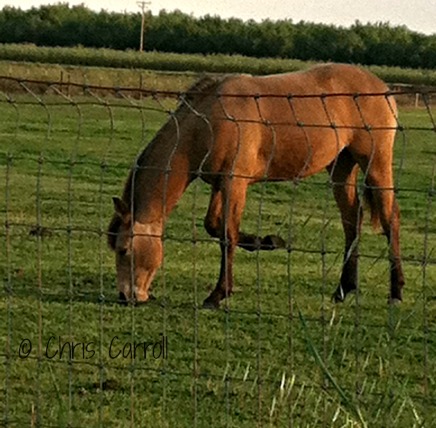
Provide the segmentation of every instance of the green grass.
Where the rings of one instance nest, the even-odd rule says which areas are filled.
[[[5,426],[72,426],[243,427],[261,426],[396,427],[430,426],[436,417],[435,260],[436,213],[434,188],[436,151],[434,132],[409,128],[432,128],[426,110],[402,110],[400,118],[405,130],[398,135],[395,164],[402,218],[402,241],[406,286],[403,305],[393,308],[387,307],[388,267],[385,239],[373,233],[366,222],[362,236],[359,304],[352,295],[343,305],[332,305],[329,297],[336,287],[341,267],[343,238],[338,213],[323,173],[296,186],[289,183],[261,185],[251,188],[242,228],[250,232],[277,233],[292,240],[292,253],[284,251],[248,254],[239,249],[235,263],[236,293],[220,311],[197,309],[218,278],[219,247],[202,229],[208,201],[208,189],[202,182],[193,183],[171,216],[165,232],[165,262],[154,284],[155,301],[138,308],[117,306],[113,254],[107,249],[105,231],[112,214],[111,196],[120,194],[131,163],[167,117],[157,101],[76,96],[73,103],[49,93],[37,100],[26,95],[14,95],[9,102],[0,94],[0,183],[1,246],[0,273],[3,283],[0,307],[1,414]],[[118,335],[117,352],[123,343],[159,341],[162,334],[168,338],[168,359],[109,357],[110,341]],[[77,344],[73,360],[66,353],[52,357],[61,342]],[[29,339],[33,346],[28,358],[19,358],[21,340]]]

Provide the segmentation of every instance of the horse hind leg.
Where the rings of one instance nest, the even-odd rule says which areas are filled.
[[[368,153],[364,154],[362,150],[365,146],[363,143],[356,147],[361,150],[353,154],[354,148],[350,145],[350,151],[356,158],[365,176],[365,181],[367,188],[365,193],[370,196],[367,200],[370,204],[372,221],[374,225],[380,224],[387,239],[389,247],[390,279],[390,287],[389,302],[402,301],[402,289],[404,285],[404,278],[401,261],[400,250],[400,210],[395,195],[393,177],[393,155],[394,133],[390,131],[385,133],[378,132],[377,136],[373,135]]]
[[[340,283],[332,297],[335,302],[342,302],[345,298],[347,294],[357,289],[358,267],[358,242],[360,235],[362,220],[362,208],[358,197],[356,184],[358,171],[358,165],[346,149],[340,153],[336,162],[327,168],[331,176],[334,196],[338,207],[340,211],[343,228],[345,236],[345,247],[342,271]]]
[[[370,168],[367,179],[368,191],[371,195],[370,201],[373,213],[372,217],[380,224],[387,239],[389,247],[390,281],[390,289],[389,302],[394,303],[402,300],[402,290],[405,282],[402,267],[400,251],[400,240],[399,236],[400,230],[400,212],[394,191],[391,162],[389,166],[379,167],[376,164]]]

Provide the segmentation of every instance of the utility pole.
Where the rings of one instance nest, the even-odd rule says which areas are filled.
[[[145,15],[146,7],[150,5],[151,3],[152,2],[142,1],[137,1],[137,5],[141,8],[142,16],[141,24],[140,43],[140,52],[142,52],[144,47],[144,35],[145,19]]]

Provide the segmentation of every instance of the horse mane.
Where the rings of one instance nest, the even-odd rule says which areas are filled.
[[[204,95],[208,95],[212,93],[223,80],[226,77],[221,75],[220,76],[204,75],[193,84],[186,92],[183,97],[185,100],[196,101],[200,98],[203,98]]]
[[[177,108],[174,115],[180,118],[183,115],[192,112],[192,107],[206,96],[216,93],[217,88],[221,84],[225,77],[224,75],[209,75],[205,74],[196,81],[184,92],[179,94],[179,100]],[[159,135],[159,131],[156,135]]]
[[[225,76],[221,75],[216,76],[210,75],[205,75],[200,78],[185,92],[179,95],[179,103],[174,115],[181,119],[185,114],[189,114],[192,110],[188,106],[192,107],[206,96],[214,93],[219,85],[224,80]],[[134,165],[131,169],[125,184],[122,199],[130,208],[131,204],[132,188],[133,176],[133,172],[138,165],[142,165],[143,160],[147,158],[148,151],[152,149],[152,143],[156,140],[168,123],[174,119],[170,117],[165,125],[162,126],[153,139],[143,150],[136,160]],[[115,249],[117,233],[122,223],[122,219],[115,213],[112,218],[107,230],[108,243],[111,249]]]

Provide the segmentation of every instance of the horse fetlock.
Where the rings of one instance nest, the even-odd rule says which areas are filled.
[[[348,285],[344,286],[345,285],[339,285],[335,291],[332,296],[332,301],[335,303],[340,303],[344,302],[347,295],[353,293],[355,293],[357,289],[355,285],[353,283],[352,285]]]
[[[333,303],[341,303],[343,302],[345,298],[345,294],[343,291],[341,286],[339,286],[335,291],[332,296],[331,299]]]
[[[143,303],[147,302],[150,298],[150,296],[148,290],[141,290],[137,288],[135,288],[134,294],[134,298],[137,303]]]

